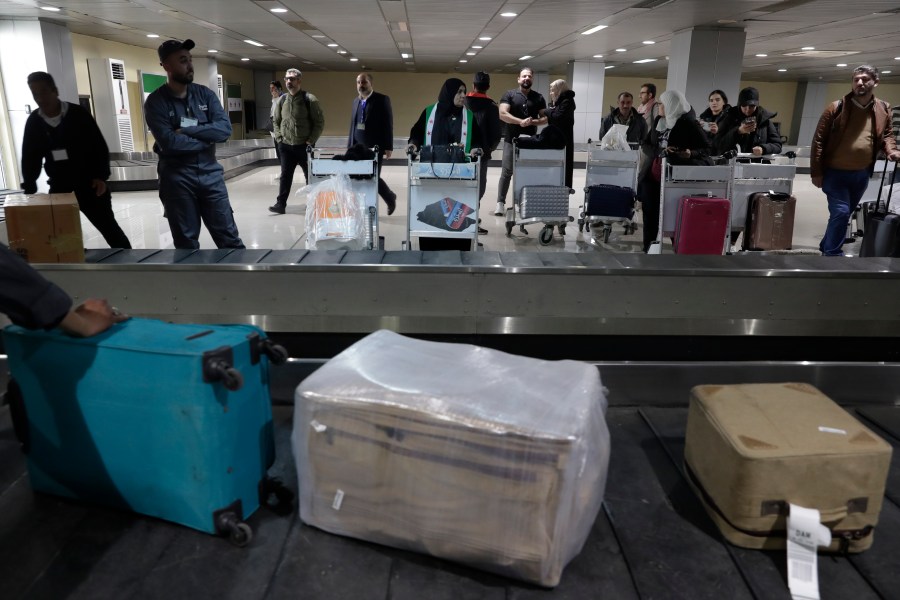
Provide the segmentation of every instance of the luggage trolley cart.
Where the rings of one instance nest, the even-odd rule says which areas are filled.
[[[308,157],[309,185],[314,185],[334,176],[343,175],[367,177],[363,179],[351,177],[351,186],[353,190],[364,202],[364,211],[366,222],[365,245],[366,249],[383,249],[384,241],[379,235],[378,212],[378,147],[373,148],[375,158],[360,160],[333,160],[331,157],[344,151],[342,150],[324,150],[308,147]]]
[[[728,160],[728,164],[711,166],[671,165],[664,156],[662,167],[663,176],[660,186],[659,228],[656,240],[652,243],[647,254],[661,254],[663,235],[675,235],[680,202],[683,197],[698,197],[730,199],[734,169],[734,152],[719,157]],[[721,249],[723,254],[730,246],[729,218],[725,219]]]
[[[793,184],[796,173],[796,153],[788,152],[783,155],[765,155],[759,156],[743,153],[738,153],[734,167],[734,178],[732,188],[731,233],[743,231],[745,236],[749,234],[745,228],[750,207],[749,199],[752,194],[760,192],[772,192],[779,194],[792,195]],[[768,163],[758,162],[761,160],[769,161]],[[749,158],[757,162],[748,162]]]
[[[408,152],[408,210],[406,238],[403,244],[404,249],[411,250],[411,237],[458,238],[471,239],[473,251],[478,247],[478,226],[480,169],[481,151],[476,149],[474,162],[448,163],[420,162],[418,153]]]
[[[634,233],[636,226],[633,222],[635,197],[639,170],[640,150],[633,148],[627,151],[604,150],[597,146],[590,146],[587,166],[584,204],[578,220],[579,231],[590,230],[592,225],[603,225],[603,241],[607,243],[614,223],[624,224],[626,235]],[[592,205],[591,186],[613,186],[624,189],[614,191],[611,187],[605,190],[595,188],[595,192],[603,193],[607,190],[611,197],[626,189],[631,190],[630,201],[626,202],[624,198],[607,198],[599,200],[600,208],[598,212]]]
[[[539,243],[546,246],[553,240],[553,227],[558,226],[560,234],[564,235],[566,225],[575,219],[569,215],[569,195],[571,191],[565,184],[565,149],[536,149],[520,148],[517,143],[514,154],[513,183],[513,205],[506,210],[506,233],[510,236],[514,225],[519,224],[521,233],[528,233],[524,226],[529,223],[543,223],[544,227],[539,235]]]

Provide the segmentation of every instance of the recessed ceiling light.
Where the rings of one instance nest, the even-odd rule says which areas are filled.
[[[510,18],[518,16],[517,13],[511,12],[503,12],[505,13],[501,13],[500,16]]]
[[[847,63],[839,63],[835,65],[837,66],[835,67],[847,67]]]
[[[778,72],[787,72],[787,69],[785,68],[780,68],[782,69],[778,69]]]
[[[900,56],[896,57],[895,56],[894,60],[900,60]]]
[[[606,71],[607,70],[610,69],[615,68],[615,65],[607,65],[609,66],[605,66]]]
[[[474,52],[467,52],[466,55],[469,56],[474,56],[478,53]]]
[[[880,73],[885,74],[889,74],[892,72],[889,70],[885,70],[887,71],[883,71]]]
[[[647,45],[652,45],[656,43],[655,41],[650,40],[646,40],[642,42],[642,44]]]
[[[340,45],[336,43],[330,43],[326,45],[329,47],[337,47]]]
[[[474,45],[470,47],[474,49],[483,49],[483,46],[479,45]]]
[[[253,40],[245,39],[244,42],[257,47],[264,47],[264,44],[262,44]]]
[[[469,62],[465,59],[460,59],[459,62],[462,63],[466,63]]]
[[[284,13],[288,12],[288,10],[284,8],[273,8],[269,10],[274,13]]]
[[[208,52],[209,53],[218,53],[218,50],[213,49],[209,49]]]
[[[315,34],[310,37],[312,37],[317,39],[321,39],[326,37],[325,36],[321,34]]]
[[[625,52],[628,50],[624,48],[618,48],[614,50],[617,52]]]
[[[340,54],[345,54],[348,52],[344,50],[338,50],[337,53]]]
[[[590,35],[604,29],[608,27],[607,25],[599,25],[582,32],[582,35]]]
[[[533,56],[531,55],[524,55],[518,58],[520,59],[517,60],[527,60],[533,58]]]
[[[412,58],[412,54],[406,53],[401,53],[401,58],[405,59]]]
[[[51,12],[60,12],[61,9],[56,7],[48,6],[41,6],[40,8],[43,10]]]
[[[241,61],[250,61],[250,58],[248,58],[244,57],[246,58],[241,58]]]
[[[764,53],[759,53],[754,56],[758,57],[767,57],[768,55]]]
[[[644,59],[633,61],[634,64],[642,64],[652,62],[654,62],[658,59],[652,58],[647,58],[649,59]]]
[[[358,62],[359,59],[354,57],[355,58],[353,58],[348,59],[352,62]]]
[[[157,38],[160,36],[156,34],[147,34],[148,35],[145,37],[151,38]]]
[[[809,46],[804,46],[806,47],[803,47],[800,49],[805,51],[808,50],[815,50],[815,47]]]
[[[603,58],[604,55],[600,54],[596,55],[593,55],[593,58]]]
[[[479,40],[484,41],[490,41],[492,38],[488,36],[482,36],[484,37],[479,37]]]

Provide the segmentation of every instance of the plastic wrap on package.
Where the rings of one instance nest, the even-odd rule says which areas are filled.
[[[627,134],[628,126],[623,124],[614,124],[605,134],[601,140],[600,145],[602,150],[629,151],[631,148],[627,140]]]
[[[574,361],[540,361],[475,346],[414,340],[388,331],[379,331],[354,344],[302,382],[296,390],[292,443],[298,471],[301,520],[326,531],[432,555],[546,586],[556,586],[565,565],[581,550],[601,506],[608,469],[610,442],[605,416],[607,405],[597,368]]]
[[[308,248],[313,249],[335,249],[362,250],[365,246],[365,199],[353,190],[352,184],[348,175],[335,175],[316,184],[308,186],[301,191],[307,191],[306,227]]]

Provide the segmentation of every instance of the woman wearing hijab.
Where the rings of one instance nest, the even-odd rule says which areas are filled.
[[[654,128],[649,132],[647,141],[653,149],[653,155],[660,159],[664,156],[671,165],[711,165],[706,136],[696,118],[695,113],[682,92],[675,90],[667,90],[658,97],[659,114],[656,118]],[[640,183],[640,193],[643,209],[643,246],[645,253],[657,236],[660,205],[660,182],[659,177],[664,176],[651,166]]]
[[[570,89],[565,80],[559,79],[550,84],[550,106],[546,109],[542,109],[541,114],[547,116],[549,125],[557,126],[564,135],[566,142],[566,160],[565,185],[572,189],[574,153],[574,115],[576,107],[574,99],[576,93]]]
[[[462,146],[467,156],[474,149],[480,149],[482,135],[474,115],[465,105],[467,89],[465,83],[457,78],[450,78],[445,81],[439,94],[437,103],[427,106],[411,129],[407,149],[417,152],[424,146],[437,146],[455,144]],[[419,237],[419,250],[471,250],[471,241],[466,239]]]

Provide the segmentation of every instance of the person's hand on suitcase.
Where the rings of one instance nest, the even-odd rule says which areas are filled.
[[[114,324],[131,318],[110,305],[106,299],[88,299],[83,303],[71,309],[60,324],[60,328],[70,335],[77,337],[89,337],[104,332]]]
[[[682,149],[675,147],[667,146],[666,151],[669,154],[675,155],[681,158],[687,159],[691,159],[691,151],[688,149]]]

